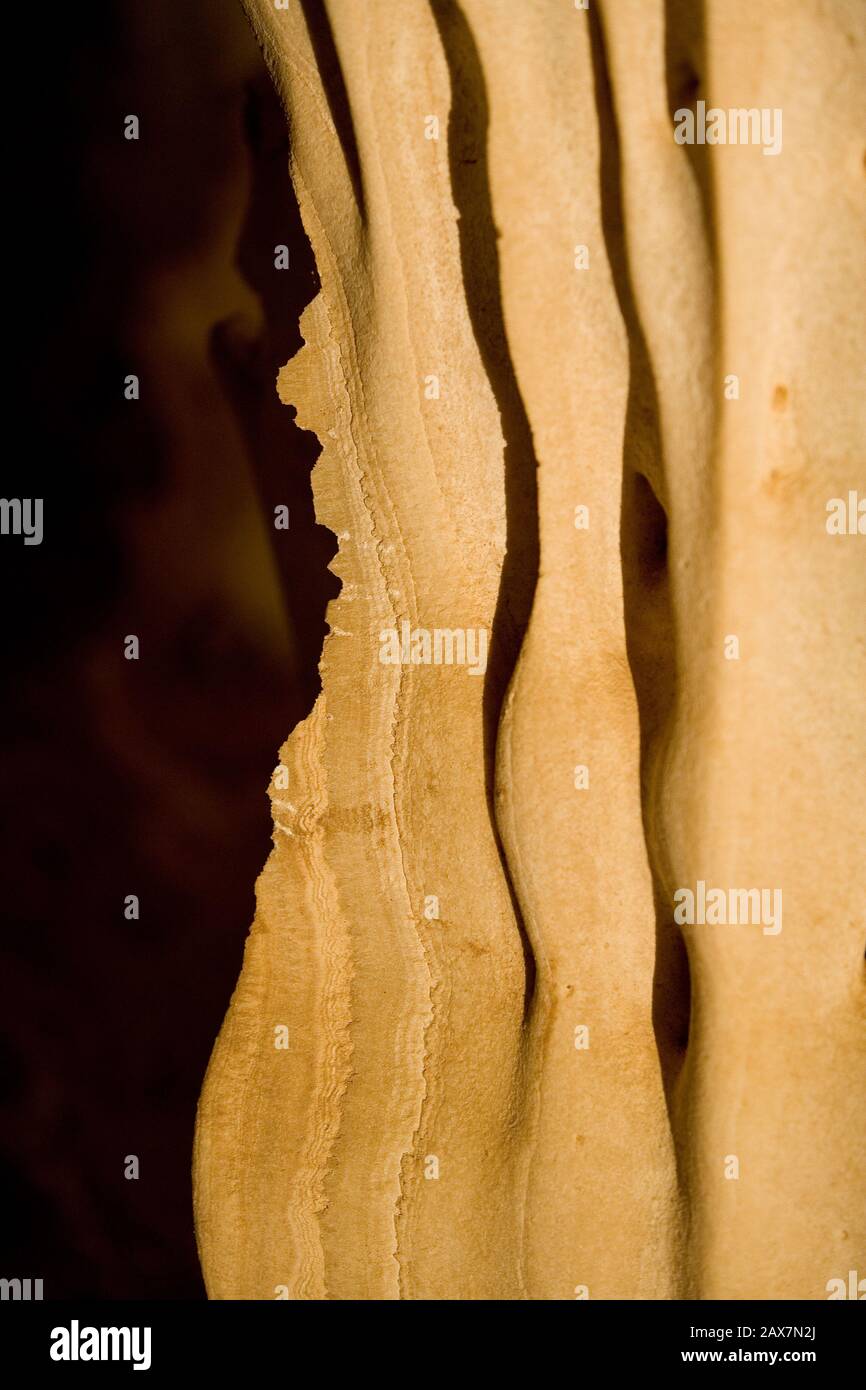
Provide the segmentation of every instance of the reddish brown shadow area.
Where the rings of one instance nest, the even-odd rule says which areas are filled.
[[[203,1298],[193,1233],[190,1164],[195,1108],[207,1060],[239,972],[244,938],[254,910],[252,885],[269,852],[268,783],[282,741],[315,700],[326,601],[338,583],[326,570],[334,539],[313,520],[309,475],[319,446],[276,401],[275,372],[301,345],[296,322],[318,286],[288,177],[286,131],[255,43],[234,0],[186,9],[166,0],[98,1],[86,10],[58,10],[46,76],[57,101],[34,109],[32,148],[51,149],[51,175],[28,155],[16,172],[24,210],[24,280],[32,296],[22,353],[27,373],[15,393],[37,438],[7,469],[3,495],[44,498],[44,539],[40,546],[3,545],[5,800],[13,815],[3,844],[2,1179],[6,1199],[0,1274],[43,1279],[44,1298]],[[139,660],[124,659],[125,638],[138,637]],[[130,113],[138,117],[139,139],[123,138]],[[275,266],[277,245],[289,248],[288,270]],[[288,530],[273,525],[277,507],[288,508]],[[56,110],[66,113],[58,143]]]

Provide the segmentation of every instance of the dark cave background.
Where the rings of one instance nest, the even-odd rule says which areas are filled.
[[[0,708],[3,798],[0,1047],[0,1276],[44,1280],[44,1299],[203,1299],[194,1239],[190,1171],[195,1108],[208,1058],[236,980],[254,907],[254,883],[271,845],[267,784],[282,741],[315,700],[326,601],[339,587],[327,570],[334,537],[314,524],[309,473],[319,448],[275,398],[275,371],[299,349],[298,317],[318,286],[289,181],[286,126],[238,0],[96,0],[86,7],[53,7],[39,46],[35,93],[17,127],[6,178],[13,193],[14,280],[24,303],[8,409],[21,424],[8,441],[1,494],[44,498],[44,540],[38,547],[2,536],[3,681]],[[123,659],[124,637],[135,633],[142,648],[138,662]],[[274,530],[273,507],[290,506],[290,530]],[[290,246],[290,270],[274,269],[274,246]],[[140,376],[140,400],[124,400],[124,377]],[[127,114],[140,117],[139,141],[123,138]],[[140,920],[124,918],[126,895],[140,897]],[[139,1156],[140,1178],[124,1179],[127,1154]]]

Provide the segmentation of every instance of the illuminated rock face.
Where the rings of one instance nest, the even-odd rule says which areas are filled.
[[[866,542],[856,526],[833,527],[835,500],[866,493],[864,396],[856,389],[866,350],[863,242],[866,13],[858,2],[594,0],[589,12],[560,0],[330,0],[324,5],[245,0],[289,117],[293,179],[323,287],[301,319],[305,347],[280,373],[278,393],[323,444],[313,481],[318,519],[340,538],[319,700],[283,746],[271,786],[275,830],[241,976],[203,1088],[195,1151],[196,1224],[208,1292],[212,1298],[823,1298],[866,1261],[866,1013],[864,1009]],[[713,109],[750,140],[710,141]]]

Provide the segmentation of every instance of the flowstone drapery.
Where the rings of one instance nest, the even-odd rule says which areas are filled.
[[[374,1299],[827,1298],[831,1280],[866,1271],[865,776],[864,538],[856,520],[866,489],[862,368],[866,347],[863,250],[866,10],[854,0],[591,1],[588,11],[563,0],[245,0],[290,122],[291,173],[322,284],[300,323],[306,346],[280,373],[278,394],[323,445],[313,477],[317,516],[340,540],[318,701],[284,744],[271,786],[275,832],[241,976],[203,1088],[195,1150],[195,1222],[211,1298]],[[833,502],[854,495],[854,530],[831,527]],[[709,141],[713,110],[724,113],[725,143]]]

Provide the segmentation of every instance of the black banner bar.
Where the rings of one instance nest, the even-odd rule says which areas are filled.
[[[113,1375],[138,1374],[157,1381],[180,1372],[248,1375],[269,1366],[295,1376],[317,1346],[328,1349],[327,1375],[332,1375],[334,1338],[353,1360],[353,1373],[369,1373],[374,1355],[396,1372],[394,1337],[412,1336],[417,1348],[441,1337],[460,1336],[460,1345],[485,1357],[513,1356],[513,1336],[526,1316],[525,1332],[566,1337],[571,1344],[569,1359],[578,1368],[617,1372],[709,1365],[779,1367],[805,1365],[823,1376],[856,1365],[865,1325],[861,1314],[836,1302],[637,1303],[577,1301],[565,1311],[507,1311],[508,1325],[500,1324],[503,1304],[453,1304],[416,1314],[405,1308],[379,1326],[368,1303],[343,1307],[305,1303],[294,1308],[281,1303],[59,1302],[47,1303],[5,1302],[0,1309],[0,1371],[50,1372],[52,1377],[93,1376],[109,1367]],[[544,1362],[564,1350],[545,1342]],[[430,1375],[429,1351],[425,1353],[425,1375]],[[363,1324],[353,1322],[363,1306]],[[461,1350],[461,1370],[467,1367]]]

